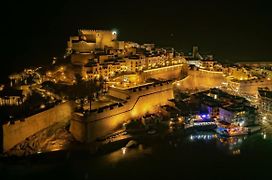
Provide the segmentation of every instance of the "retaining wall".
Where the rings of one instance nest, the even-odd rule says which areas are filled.
[[[4,153],[19,143],[23,141],[28,137],[54,124],[58,122],[67,122],[71,119],[73,112],[73,106],[74,106],[72,102],[65,102],[54,107],[34,115],[23,119],[17,120],[13,123],[7,123],[2,125],[2,132],[1,130],[2,138],[2,149]]]
[[[131,92],[130,98],[127,103],[120,107],[116,107],[112,109],[108,109],[100,113],[95,112],[88,114],[84,116],[79,116],[81,115],[75,113],[73,118],[71,122],[70,130],[76,139],[82,142],[89,142],[93,141],[99,137],[104,136],[113,131],[119,127],[128,120],[141,117],[147,113],[154,113],[158,111],[160,105],[164,105],[169,104],[168,99],[173,99],[172,83],[163,85],[159,85],[155,87],[149,87],[149,89],[141,90],[137,92]]]

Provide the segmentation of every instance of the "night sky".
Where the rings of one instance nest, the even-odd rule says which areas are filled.
[[[272,12],[268,1],[210,0],[183,0],[175,1],[171,0],[157,1],[137,0],[123,1],[113,0],[109,1],[105,0],[93,1],[70,0],[62,1],[40,0],[35,3],[31,2],[14,1],[7,3],[2,6],[6,11],[1,12],[4,25],[4,34],[2,34],[2,44],[5,44],[3,60],[7,62],[6,66],[1,66],[1,73],[6,74],[18,70],[24,66],[47,63],[52,56],[61,56],[65,50],[66,42],[70,35],[76,35],[77,29],[81,28],[98,29],[117,29],[119,34],[118,39],[139,42],[155,43],[160,46],[171,46],[186,53],[191,50],[193,45],[198,45],[202,54],[213,54],[217,59],[228,60],[233,62],[249,60],[257,60],[261,61],[268,60],[272,61],[271,45],[272,39]]]

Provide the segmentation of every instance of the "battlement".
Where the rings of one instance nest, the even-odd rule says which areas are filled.
[[[138,92],[151,89],[153,88],[154,90],[154,88],[163,86],[171,84],[172,80],[166,80],[164,81],[160,81],[148,84],[142,85],[143,86],[138,86],[127,89],[130,92]]]
[[[159,111],[159,107],[163,105],[169,104],[169,99],[173,99],[173,92],[172,85],[171,81],[165,81],[163,82],[158,82],[128,89],[120,90],[122,89],[112,88],[113,91],[113,95],[120,96],[124,94],[124,98],[127,97],[128,99],[122,101],[108,106],[102,107],[98,109],[90,111],[81,112],[80,115],[73,114],[78,117],[72,119],[71,122],[70,130],[76,139],[83,142],[90,142],[94,140],[98,137],[104,136],[111,131],[121,126],[126,120],[138,118],[148,113],[156,113]]]
[[[90,111],[85,112],[84,114],[85,116],[89,116],[89,114],[93,114],[95,113],[97,114],[105,112],[114,110],[119,109],[119,108],[124,106],[125,104],[126,106],[127,101],[122,102],[116,103],[102,107],[95,109],[94,109]]]
[[[112,31],[110,30],[101,30],[87,29],[79,29],[78,32],[80,34],[86,34],[101,33],[112,33]]]
[[[120,99],[122,99],[122,101],[109,105],[88,111],[83,112],[85,118],[87,118],[91,115],[92,116],[92,120],[96,120],[101,117],[113,115],[117,113],[118,112],[124,112],[131,111],[137,103],[137,102],[140,98],[154,94],[160,94],[161,92],[172,91],[172,81],[168,80],[167,81],[163,81],[152,83],[147,84],[127,89],[122,89],[110,87],[109,94],[114,97]]]

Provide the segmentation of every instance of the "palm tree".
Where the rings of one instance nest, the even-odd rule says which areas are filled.
[[[84,98],[88,98],[88,99],[90,103],[90,111],[91,109],[91,103],[93,100],[94,94],[100,91],[101,88],[99,83],[95,80],[83,80],[81,76],[76,76],[77,82],[74,86],[73,89],[73,91],[75,98],[79,98],[80,100],[81,105],[80,106],[82,110],[83,108],[84,102]]]

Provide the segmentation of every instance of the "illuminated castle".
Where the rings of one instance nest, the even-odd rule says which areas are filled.
[[[102,30],[86,30],[82,29],[78,31],[78,35],[76,36],[71,36],[67,44],[67,50],[70,52],[74,52],[85,53],[94,51],[96,49],[105,49],[106,47],[116,49],[124,49],[124,42],[122,41],[117,41],[117,33],[116,31]]]

